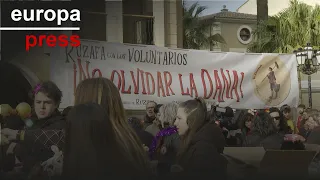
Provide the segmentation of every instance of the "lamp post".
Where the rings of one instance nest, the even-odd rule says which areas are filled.
[[[309,108],[312,108],[312,92],[311,79],[311,75],[315,73],[319,70],[320,60],[320,51],[318,50],[313,49],[310,43],[307,43],[307,46],[303,48],[299,48],[299,49],[294,51],[294,52],[296,55],[297,62],[298,66],[298,71],[302,72],[304,74],[308,75],[308,94],[309,104]]]

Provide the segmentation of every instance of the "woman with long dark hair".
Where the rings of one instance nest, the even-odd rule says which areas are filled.
[[[251,115],[253,114],[247,112],[247,113],[243,115],[245,116],[242,116],[239,122],[239,127],[241,131],[241,145],[245,143],[248,135],[252,132],[253,125],[254,115]]]
[[[275,123],[274,122],[273,118],[268,113],[263,110],[262,110],[258,112],[257,113],[253,121],[253,124],[251,133],[247,136],[246,141],[243,146],[253,147],[257,147],[261,146],[265,148],[266,149],[280,149],[282,144],[284,141],[284,135],[286,134],[279,133]]]
[[[92,103],[88,103],[84,104],[76,105],[69,113],[67,117],[66,138],[65,137],[66,145],[64,150],[62,179],[77,179],[81,180],[96,179],[139,179],[143,178],[130,161],[130,160],[123,156],[123,149],[114,132],[110,117],[106,110],[98,104]]]
[[[145,175],[147,178],[151,171],[150,162],[148,158],[147,154],[142,143],[133,128],[129,125],[118,88],[114,84],[113,82],[106,78],[90,78],[92,79],[87,79],[79,83],[76,90],[75,99],[75,105],[87,103],[96,103],[102,106],[106,111],[112,125],[112,128],[115,133],[117,143],[121,146],[121,150],[122,156],[128,160],[128,164],[132,165],[136,172]]]

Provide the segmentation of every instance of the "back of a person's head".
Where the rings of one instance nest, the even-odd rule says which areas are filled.
[[[121,158],[120,149],[115,138],[115,134],[112,128],[111,122],[107,113],[102,107],[94,103],[88,103],[86,104],[76,105],[69,113],[67,117],[67,122],[65,144],[64,155],[63,176],[67,178],[82,179],[86,177],[91,178],[105,176],[104,171],[107,171],[118,163],[122,163],[116,160]]]
[[[291,107],[289,105],[285,104],[286,105],[283,105],[280,109],[281,112],[284,113],[290,113],[291,111]]]
[[[157,104],[154,111],[156,112],[154,113],[159,113],[159,111],[162,105],[163,107],[163,104]]]
[[[162,105],[159,110],[160,115],[159,119],[163,125],[168,123],[169,125],[173,125],[176,118],[177,112],[179,105],[177,103],[173,102],[170,103]]]
[[[310,131],[314,129],[315,127],[319,126],[318,120],[317,122],[311,115],[304,123],[303,125],[305,129]]]
[[[314,112],[309,116],[319,125],[320,125],[320,113],[318,112]]]
[[[62,112],[62,116],[66,117],[70,111],[73,107],[74,106],[69,106],[65,108]]]
[[[309,116],[310,116],[315,113],[318,112],[316,109],[307,108],[305,111],[308,115]]]
[[[234,112],[232,108],[228,106],[228,107],[225,108],[226,112],[225,110],[225,114],[224,112],[223,115],[225,117],[234,117]]]
[[[269,114],[276,112],[279,113],[280,116],[281,113],[280,109],[276,108],[278,107],[272,107],[270,108],[269,109]]]
[[[273,120],[271,116],[266,112],[262,110],[260,110],[256,115],[254,120],[253,121],[253,131],[257,133],[261,136],[267,136],[271,135],[276,132],[276,128],[273,122]]]
[[[105,108],[106,111],[112,116],[119,113],[124,114],[124,110],[121,99],[120,94],[117,87],[115,86],[113,82],[106,78],[89,78],[91,79],[86,79],[80,82],[77,87],[75,95],[75,105],[80,104],[91,102],[96,103],[100,105]]]
[[[75,95],[75,105],[92,102],[101,105],[106,111],[111,122],[113,130],[114,130],[116,135],[116,139],[123,149],[123,154],[131,163],[135,163],[139,167],[142,172],[147,166],[147,157],[145,152],[138,137],[134,131],[130,126],[125,115],[125,111],[123,105],[118,88],[114,84],[112,81],[106,78],[92,78],[81,81],[77,87]]]

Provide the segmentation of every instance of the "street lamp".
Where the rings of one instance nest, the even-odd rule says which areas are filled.
[[[304,74],[308,75],[308,92],[309,104],[309,108],[312,108],[312,96],[311,79],[311,75],[315,73],[319,70],[320,66],[320,51],[318,50],[313,49],[310,43],[307,43],[307,46],[303,48],[299,48],[299,49],[294,51],[294,52],[296,55],[297,62],[298,66],[298,71],[302,72]]]

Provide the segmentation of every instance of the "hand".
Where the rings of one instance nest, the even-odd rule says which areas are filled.
[[[149,151],[149,147],[147,147],[144,143],[143,146],[144,150],[148,152]]]
[[[52,148],[50,149],[54,152],[54,156],[49,159],[41,164],[41,167],[42,165],[44,171],[45,171],[51,176],[56,175],[60,175],[62,173],[63,161],[63,155],[62,151],[60,151],[58,147],[54,145],[50,147]]]
[[[303,136],[295,134],[286,134],[284,138],[285,141],[290,141],[294,142],[298,141],[305,142],[306,140]]]
[[[10,143],[10,142],[7,137],[1,134],[0,139],[1,137],[0,141],[0,145],[6,145]]]
[[[253,109],[249,109],[248,112],[249,113],[253,115],[255,114],[255,111]]]
[[[9,141],[16,140],[17,135],[18,131],[19,130],[14,130],[7,128],[5,128],[1,130],[1,134],[5,136]]]
[[[171,172],[182,172],[183,170],[183,169],[180,165],[174,164],[176,165],[172,165],[171,168]]]
[[[11,143],[8,148],[6,152],[6,154],[14,154],[14,150],[17,144],[15,143]]]
[[[161,123],[157,120],[154,120],[153,123],[154,124],[157,126],[161,125],[159,124]]]
[[[293,140],[294,142],[297,141],[305,142],[306,140],[303,136],[299,135],[296,135]]]
[[[163,155],[166,154],[167,150],[168,149],[164,146],[163,146],[160,151],[162,155],[163,153]]]

